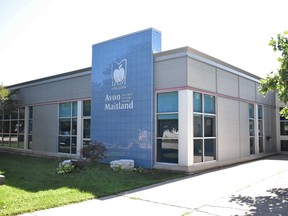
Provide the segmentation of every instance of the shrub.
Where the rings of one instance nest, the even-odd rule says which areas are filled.
[[[71,164],[67,163],[67,164],[60,165],[58,169],[57,167],[57,174],[65,174],[70,173],[74,170],[75,166]]]
[[[96,141],[92,141],[88,146],[84,147],[81,149],[81,153],[82,157],[88,158],[93,163],[97,163],[101,160],[105,158],[106,158],[105,154],[107,150],[105,146],[102,142]]]

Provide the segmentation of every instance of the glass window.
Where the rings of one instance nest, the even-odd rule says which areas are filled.
[[[83,138],[89,139],[90,138],[90,134],[91,120],[89,119],[84,119],[83,128]]]
[[[204,146],[205,150],[204,153],[205,151],[204,158],[205,156],[205,161],[211,161],[216,159],[216,139],[205,139],[205,143]]]
[[[255,154],[255,138],[254,137],[250,137],[250,154]]]
[[[171,92],[167,93],[162,93],[158,94],[157,98],[158,106],[157,111],[158,113],[169,112],[178,112],[178,92]]]
[[[10,132],[10,121],[4,120],[3,125],[3,133],[9,134]]]
[[[169,138],[178,138],[178,116],[176,115],[170,115],[169,114],[170,118],[161,118],[164,115],[161,115],[159,119],[159,115],[158,117],[158,137]]]
[[[282,135],[288,135],[288,121],[284,121],[280,122],[280,135],[284,136]]]
[[[249,104],[249,118],[254,118],[254,105],[253,104]]]
[[[248,105],[249,113],[249,129],[250,143],[249,141],[250,145],[250,154],[255,154],[255,130],[254,109],[254,104],[250,104]]]
[[[203,140],[201,139],[194,139],[194,163],[204,162],[203,161],[203,148],[202,150],[203,146]]]
[[[195,92],[193,94],[193,102],[194,112],[201,112],[202,114],[202,94]]]
[[[194,92],[193,94],[194,108],[193,106],[194,115],[193,113],[194,139],[194,163],[205,162],[213,160],[216,160],[216,121],[215,100],[215,96]],[[204,101],[204,103],[201,102]]]
[[[67,102],[68,103],[61,103],[59,106],[59,117],[71,117],[71,103]]]
[[[32,139],[33,123],[33,108],[31,105],[29,108],[29,118],[28,133],[28,149],[32,149]]]
[[[215,114],[215,97],[210,95],[206,95],[205,93],[204,98],[204,113],[208,113]]]
[[[59,131],[60,133],[58,134],[63,135],[70,135],[71,131],[71,120],[69,119],[60,119],[59,122]]]
[[[202,115],[196,114],[194,114],[194,120],[193,118],[194,124],[193,122],[194,126],[194,137],[203,137],[202,122]]]
[[[158,110],[157,119],[157,147],[156,151],[157,157],[157,162],[178,163],[178,92],[171,92],[167,93],[162,93],[157,95],[157,112]]]
[[[83,116],[91,116],[91,101],[89,100],[87,101],[83,101]]]
[[[207,137],[214,137],[216,136],[215,129],[215,116],[205,116],[204,119],[204,136]]]
[[[258,119],[263,119],[262,105],[261,107],[259,104],[258,109]]]
[[[67,103],[63,103],[59,104],[59,139],[58,148],[59,152],[65,153],[76,154],[77,144],[76,146],[77,136],[77,117],[77,108],[78,110],[77,102],[65,102]]]
[[[157,162],[174,163],[178,163],[178,139],[157,139]]]
[[[25,107],[19,107],[18,109],[14,110],[11,112],[5,113],[5,110],[3,116],[4,120],[1,119],[0,124],[1,124],[0,129],[0,143],[5,146],[15,148],[24,148],[24,135],[25,129],[24,131],[25,123]]]
[[[281,140],[281,151],[288,151],[288,140]]]
[[[73,117],[77,117],[77,102],[73,102],[72,105],[72,115]]]
[[[20,107],[19,110],[19,119],[25,119],[25,107]]]
[[[249,120],[249,134],[250,136],[254,136],[255,132],[254,134],[254,120]]]

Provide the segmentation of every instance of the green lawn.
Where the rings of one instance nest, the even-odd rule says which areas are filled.
[[[76,170],[71,173],[63,175],[58,175],[56,169],[61,160],[27,156],[4,153],[0,152],[0,174],[5,175],[6,184],[0,187],[0,215],[12,215],[44,209],[81,201],[119,193],[125,191],[183,176],[183,174],[151,170],[143,172],[113,171],[108,165],[96,165],[86,164],[84,170]]]

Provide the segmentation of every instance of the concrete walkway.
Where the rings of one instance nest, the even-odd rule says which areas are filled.
[[[25,216],[69,215],[99,215],[112,216],[117,215],[121,216],[152,215],[178,216],[185,215],[202,216],[255,215],[288,215],[288,155],[279,155],[264,159],[243,164],[219,170],[203,173],[172,181],[143,188],[120,195],[91,200],[76,204],[25,214]]]

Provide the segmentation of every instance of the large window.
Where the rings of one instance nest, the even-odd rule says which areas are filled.
[[[255,119],[254,108],[254,104],[249,104],[249,136],[250,150],[250,154],[255,154],[255,128],[254,123]]]
[[[262,153],[264,150],[264,140],[263,135],[264,137],[263,132],[264,134],[263,127],[263,110],[262,106],[258,105],[258,139],[259,149],[259,153]]]
[[[58,151],[62,153],[76,154],[77,148],[77,102],[65,102],[67,103],[63,103],[59,104],[59,132]]]
[[[90,135],[91,127],[91,101],[89,100],[85,101],[83,101],[83,110],[82,114],[83,124],[83,130],[82,135],[83,147],[87,147],[90,144],[91,140],[91,133]]]
[[[283,136],[287,136],[288,134],[288,119],[284,118],[286,117],[280,116],[280,135]],[[280,108],[280,112],[282,109],[284,108]]]
[[[157,144],[157,162],[178,163],[178,92],[170,92],[168,93],[161,93],[157,95],[157,130],[156,134]]]
[[[215,97],[210,95],[193,92],[193,111],[194,133],[194,163],[205,162],[209,161],[216,160],[216,120],[215,101]]]
[[[28,149],[32,149],[32,138],[33,122],[33,107],[30,106],[29,109],[29,115],[28,120],[29,118],[28,131]]]
[[[4,112],[1,117],[0,124],[0,139],[1,139],[0,143],[2,146],[16,148],[24,148],[24,136],[25,116],[25,107],[21,107],[16,110],[12,112],[9,114]]]

